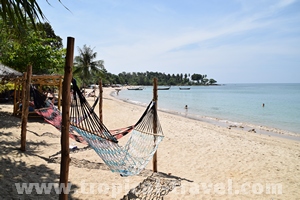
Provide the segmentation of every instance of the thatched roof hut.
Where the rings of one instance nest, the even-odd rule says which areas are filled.
[[[22,101],[21,92],[24,81],[23,73],[17,71],[13,69],[2,64],[0,64],[0,86],[1,84],[5,84],[8,82],[12,82],[14,85],[14,112],[13,110],[14,115],[15,115],[21,112],[19,110],[18,112],[19,105]],[[57,99],[58,105],[58,109],[60,109],[62,92],[61,94],[63,77],[62,75],[32,75],[31,80],[31,84],[36,85],[37,89],[42,90],[43,85],[44,86],[55,87],[58,89]]]

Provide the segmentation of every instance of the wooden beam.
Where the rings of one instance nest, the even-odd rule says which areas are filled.
[[[26,81],[24,81],[22,96],[23,97],[22,106],[22,116],[21,135],[21,151],[26,151],[26,136],[28,117],[29,108],[30,94],[30,87],[32,70],[32,66],[30,64],[27,68],[27,74]]]
[[[155,111],[157,114],[157,102],[158,98],[157,91],[157,78],[154,78],[153,81],[153,100],[155,103]],[[157,151],[156,151],[153,156],[153,172],[157,172],[158,171],[157,166]],[[154,135],[157,133],[157,119],[155,116],[153,119],[153,131]],[[155,141],[155,137],[154,136],[154,141]]]
[[[31,84],[35,85],[39,85],[40,88],[37,88],[41,90],[41,87],[44,86],[54,86],[58,87],[59,91],[58,99],[61,99],[62,89],[62,84],[63,76],[61,75],[32,75],[31,78]],[[20,99],[23,99],[20,93],[21,89],[20,88],[24,81],[26,81],[26,77],[22,76],[23,77],[17,77],[13,79],[15,82],[14,104],[13,114],[16,115],[23,112],[19,111],[18,110],[19,107],[18,107]],[[62,101],[59,101],[58,108],[61,109],[60,102]]]
[[[70,159],[69,152],[70,154],[69,145],[69,137],[70,117],[69,119],[70,111],[70,89],[72,77],[72,72],[74,52],[74,42],[75,38],[69,37],[67,39],[67,46],[66,59],[64,71],[63,91],[62,96],[62,118],[61,141],[61,155],[60,178],[60,186],[64,186],[59,196],[59,200],[67,200],[69,191],[67,190],[68,186],[68,182],[69,168]]]

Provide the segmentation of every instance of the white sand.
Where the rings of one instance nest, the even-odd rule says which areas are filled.
[[[159,111],[159,117],[165,137],[158,150],[158,171],[164,173],[160,178],[154,177],[150,180],[157,181],[156,186],[168,186],[166,190],[171,192],[165,195],[161,193],[155,195],[169,199],[283,199],[300,199],[300,142],[246,131],[239,129],[230,129]],[[42,120],[30,119],[28,123],[26,152],[20,152],[21,119],[10,115],[13,109],[11,105],[2,105],[0,107],[0,146],[1,162],[0,185],[0,199],[59,199],[54,190],[50,194],[18,194],[15,183],[58,183],[60,175],[60,154],[53,157],[52,162],[49,162],[49,156],[53,155],[60,150],[60,132]],[[130,189],[137,188],[129,194],[133,200],[132,193],[138,195],[139,188],[136,187],[151,175],[152,163],[138,176],[128,177],[122,177],[118,174],[110,172],[93,149],[70,154],[72,160],[69,171],[69,180],[72,184],[72,190],[77,189],[76,193],[69,194],[70,199],[120,199],[129,193]],[[139,119],[145,108],[115,99],[109,95],[114,89],[104,88],[103,117],[105,125],[110,129],[114,129],[134,124]],[[144,192],[148,190],[153,196],[147,199],[154,199],[154,191],[158,191],[162,188],[152,188],[150,184],[141,186]],[[83,145],[70,140],[70,144],[76,145],[82,150]],[[88,100],[92,103],[94,98],[89,96]],[[122,143],[128,138],[123,138]]]

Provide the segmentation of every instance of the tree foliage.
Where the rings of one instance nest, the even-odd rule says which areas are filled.
[[[52,48],[61,49],[63,48],[62,38],[56,35],[51,25],[47,22],[43,23],[37,23],[38,30],[43,30],[43,38],[48,39],[50,40],[46,41],[45,42],[46,45],[50,45]]]
[[[167,74],[159,72],[152,72],[146,71],[148,72],[134,72],[130,73],[126,72],[119,73],[118,75],[107,73],[105,75],[104,84],[109,85],[115,84],[130,85],[152,85],[153,81],[153,77],[158,79],[158,84],[161,85],[202,85],[215,84],[217,81],[208,82],[208,81],[202,79],[203,76],[200,74],[193,74],[194,79],[188,74]],[[194,77],[201,77],[199,80]],[[213,80],[215,79],[211,79],[209,80]]]
[[[203,78],[204,77],[200,74],[193,74],[191,77],[191,78],[193,81],[197,81],[197,83],[200,83]]]
[[[2,19],[3,19],[5,24],[8,25],[14,24],[16,28],[19,24],[20,25],[24,27],[28,24],[28,19],[33,25],[35,22],[36,18],[40,19],[44,19],[45,17],[40,7],[37,2],[38,1],[32,0],[31,1],[25,0],[2,0],[1,3],[0,11]]]
[[[1,0],[0,3],[0,16],[3,20],[4,24],[6,27],[10,27],[10,29],[13,29],[15,33],[20,32],[21,32],[29,26],[27,25],[33,26],[34,29],[36,29],[36,25],[38,21],[39,22],[46,21],[47,19],[39,5],[37,1],[35,0]],[[62,0],[56,0],[59,1],[68,11],[68,8],[63,5],[61,1]],[[49,1],[47,0],[46,0],[49,5],[50,5]],[[9,29],[4,29],[7,30]]]
[[[33,74],[45,74],[58,73],[62,72],[64,64],[64,59],[65,51],[62,47],[62,39],[58,36],[56,36],[50,24],[46,23],[45,24],[39,23],[39,31],[35,31],[32,26],[27,28],[23,35],[21,40],[18,35],[12,33],[3,32],[5,31],[0,32],[0,59],[1,63],[21,72],[26,71],[26,67],[29,65],[32,65]],[[3,23],[0,24],[5,26]]]
[[[82,49],[78,47],[78,51],[79,55],[75,57],[74,62],[74,76],[77,76],[82,82],[84,87],[85,86],[86,86],[92,82],[93,83],[97,82],[101,77],[103,78],[106,71],[104,65],[104,61],[102,60],[95,60],[97,56],[97,52],[94,52],[94,51],[90,46],[84,45]]]

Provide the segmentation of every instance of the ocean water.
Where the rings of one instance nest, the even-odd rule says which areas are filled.
[[[256,126],[264,126],[288,131],[300,134],[300,84],[226,84],[218,86],[191,86],[191,90],[179,90],[179,87],[174,86],[169,90],[158,90],[158,105],[159,109],[173,112],[184,115],[193,116],[200,119],[204,117],[208,119],[215,119],[219,121],[228,121],[234,123],[245,123],[252,124]],[[115,94],[118,98],[140,104],[148,104],[153,97],[153,88],[149,86],[141,90],[128,90],[125,88],[120,91],[118,95]],[[188,110],[184,109],[187,104]]]

